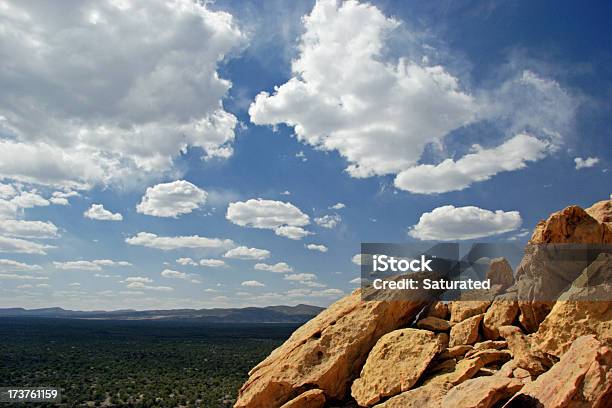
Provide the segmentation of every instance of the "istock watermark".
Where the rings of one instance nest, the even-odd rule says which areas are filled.
[[[397,244],[393,243],[362,243],[361,248],[361,287],[363,300],[393,300],[426,301],[435,299],[446,300],[491,300],[500,295],[507,299],[548,302],[562,299],[592,301],[612,301],[612,245],[586,244],[529,244],[525,246],[512,243],[459,243],[439,242],[432,243]]]

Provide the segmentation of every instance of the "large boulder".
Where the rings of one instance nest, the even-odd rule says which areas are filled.
[[[496,258],[491,260],[488,271],[487,270],[486,278],[490,280],[491,285],[500,285],[504,289],[508,288],[514,284],[514,278],[513,271],[511,266],[505,258]]]
[[[436,355],[445,347],[440,338],[430,331],[410,328],[393,331],[383,336],[376,344],[370,353],[359,377],[354,382],[351,389],[351,393],[355,400],[362,406],[370,406],[387,397],[396,395],[412,388]]]
[[[551,311],[540,325],[538,331],[532,336],[534,347],[553,356],[559,357],[566,352],[573,341],[582,335],[593,334],[600,340],[612,347],[612,304],[610,300],[612,296],[612,254],[601,253],[595,261],[590,264],[576,280],[570,289],[561,295]]]
[[[480,324],[485,314],[478,314],[480,315],[473,316],[461,322],[456,324],[451,328],[450,335],[450,341],[449,346],[452,347],[465,344],[466,345],[470,345],[478,341]]]
[[[514,326],[503,326],[498,329],[500,334],[507,342],[513,358],[517,366],[522,368],[534,375],[538,375],[546,371],[553,364],[548,356],[534,348],[530,338],[524,335],[518,327]]]
[[[575,340],[569,349],[555,365],[547,372],[541,375],[534,381],[526,384],[503,408],[536,407],[556,408],[573,407],[580,407],[601,408],[608,407],[612,397],[612,350],[601,343],[592,336],[584,336]]]
[[[487,377],[481,377],[468,380],[450,390],[442,401],[442,407],[481,408],[489,408],[494,406],[497,402],[509,398],[522,388],[523,384],[519,379],[498,376],[491,376]]]
[[[601,213],[601,209],[610,205],[610,199],[596,204],[590,208],[588,212],[578,206],[569,206],[562,210],[552,214],[547,220],[540,221],[537,225],[532,235],[530,242],[535,243],[580,243],[585,244],[612,243],[612,236],[609,223],[599,221],[596,217],[602,218],[606,216]],[[595,216],[590,215],[589,212]]]
[[[482,326],[482,332],[485,338],[491,340],[496,340],[499,336],[499,327],[513,324],[518,314],[519,310],[518,303],[513,295],[507,296],[502,295],[494,301],[486,312],[483,319]]]
[[[315,388],[321,389],[328,398],[341,399],[345,396],[352,380],[357,376],[368,354],[378,339],[385,334],[409,323],[427,303],[421,302],[395,301],[362,301],[359,288],[350,295],[339,300],[310,321],[295,331],[289,339],[249,372],[249,378],[240,390],[235,407],[254,408],[272,408],[279,407],[308,389]]]
[[[299,396],[284,404],[281,408],[322,408],[325,404],[326,400],[325,395],[323,391],[319,389],[313,389],[300,394]]]
[[[607,244],[612,243],[612,224],[606,221],[610,217],[609,208],[611,204],[610,199],[596,204],[587,211],[577,206],[571,206],[552,214],[546,221],[540,221],[534,231],[524,256],[516,272],[516,287],[518,291],[518,296],[520,312],[519,320],[524,329],[530,333],[535,332],[551,310],[557,297],[569,287],[585,266],[581,260],[558,262],[558,251],[554,244]],[[565,247],[559,246],[560,250]]]
[[[419,387],[415,389],[407,391],[392,398],[391,398],[383,403],[376,405],[375,408],[441,408],[443,398],[452,386],[452,384],[447,383],[438,384],[434,383],[428,385]]]

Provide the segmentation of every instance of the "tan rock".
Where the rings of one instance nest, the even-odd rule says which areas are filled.
[[[457,300],[450,303],[449,307],[451,315],[451,323],[458,323],[463,321],[469,318],[486,312],[491,302],[486,300]]]
[[[423,302],[381,301],[361,301],[360,290],[356,290],[353,294],[339,300],[310,321],[295,331],[289,339],[249,372],[250,377],[240,390],[235,407],[262,408],[273,408],[278,407],[310,388],[316,387],[324,391],[329,398],[342,400],[351,382],[358,374],[369,352],[379,338],[389,332],[407,324],[426,303]]]
[[[494,300],[493,302],[485,314],[482,325],[482,330],[484,337],[491,340],[495,340],[499,338],[499,333],[498,328],[502,326],[513,324],[519,312],[518,302],[515,300],[509,300],[502,298]]]
[[[442,349],[444,349],[448,348],[450,337],[448,333],[442,332],[441,333],[437,333],[436,335],[442,347]]]
[[[439,360],[447,359],[449,358],[460,357],[464,356],[467,352],[473,349],[474,348],[470,345],[457,345],[459,346],[450,347],[443,351],[438,357]]]
[[[499,401],[509,398],[522,388],[523,384],[520,380],[498,376],[488,376],[468,380],[450,390],[443,400],[442,405],[444,407],[479,408],[489,408],[495,405]]]
[[[450,330],[451,325],[450,325],[449,321],[440,318],[429,316],[423,319],[419,320],[416,324],[418,328],[427,330],[436,331],[446,331]]]
[[[570,348],[554,366],[547,372],[541,375],[534,381],[529,383],[504,406],[504,408],[516,408],[526,406],[539,406],[549,408],[576,407],[585,407],[600,408],[609,407],[610,399],[612,395],[612,350],[596,340],[593,335],[577,338]]]
[[[442,319],[448,319],[449,315],[449,313],[448,304],[440,301],[437,301],[431,305],[428,309],[426,313],[426,316],[436,317]]]
[[[488,365],[495,362],[506,362],[510,360],[512,356],[510,352],[506,350],[493,350],[489,349],[487,350],[483,350],[479,351],[470,357],[469,358],[479,359],[484,365]]]
[[[535,243],[611,243],[612,236],[608,236],[609,231],[606,225],[590,215],[584,210],[577,206],[570,206],[560,211],[554,213],[545,221],[540,221],[537,225],[532,235],[530,242]],[[609,204],[610,200],[598,203],[589,209],[592,214],[599,216],[599,209]]]
[[[603,253],[583,271],[568,291],[561,295],[552,310],[540,325],[537,333],[533,334],[533,341],[536,349],[549,354],[559,357],[566,352],[573,341],[582,335],[593,334],[608,345],[612,347],[612,303],[609,299],[612,295],[612,255]]]
[[[448,359],[434,361],[432,366],[427,369],[427,373],[430,374],[437,373],[442,371],[449,372],[453,371],[457,363],[457,359],[453,357]]]
[[[610,200],[595,204],[588,212],[576,206],[571,206],[553,214],[545,221],[541,221],[536,227],[521,263],[517,269],[516,277],[520,312],[519,320],[526,331],[530,333],[537,331],[539,325],[550,311],[558,295],[566,289],[566,285],[574,281],[585,265],[579,266],[581,261],[571,262],[555,262],[556,251],[551,250],[550,246],[544,247],[538,244],[564,244],[568,243],[599,244],[612,242],[612,224],[600,221],[609,216]],[[589,212],[596,217],[592,217]]]
[[[382,403],[375,406],[374,408],[441,408],[442,400],[452,385],[448,383],[443,383],[441,384],[431,384],[419,387],[400,394]]]
[[[531,374],[526,370],[519,367],[518,367],[513,370],[513,377],[516,378],[521,379],[529,377],[531,377]]]
[[[361,371],[360,377],[355,380],[351,388],[351,393],[355,400],[362,406],[371,406],[386,397],[393,396],[410,389],[415,384],[437,353],[443,349],[440,338],[430,331],[409,328],[394,331],[383,336],[375,345],[368,356],[366,362]]]
[[[514,361],[517,366],[525,369],[534,375],[540,374],[548,369],[553,363],[541,352],[537,350],[533,350],[531,341],[521,331],[517,326],[503,326],[499,328],[500,335],[506,339]]]
[[[452,347],[464,344],[473,344],[478,340],[480,323],[485,315],[480,313],[479,315],[473,316],[461,322],[454,325],[451,329],[449,346]]]
[[[486,278],[490,280],[491,285],[501,285],[502,289],[508,288],[514,284],[514,277],[512,268],[508,262],[505,258],[496,258],[491,260],[488,271],[487,270]]]
[[[319,389],[314,389],[305,392],[299,395],[299,396],[284,404],[281,408],[322,408],[325,404],[326,400],[325,395],[323,391]]]
[[[509,360],[500,367],[500,369],[494,374],[496,375],[510,378],[513,377],[513,370],[517,368],[514,360]]]
[[[590,207],[585,210],[588,214],[599,222],[608,224],[612,223],[612,194],[609,200],[604,200],[596,203]]]
[[[430,376],[424,381],[424,385],[431,384],[438,384],[449,383],[453,385],[457,385],[466,380],[471,378],[485,365],[483,360],[479,359],[464,359],[457,362],[454,368],[451,372],[443,372],[434,376]]]
[[[482,350],[490,350],[488,349],[496,350],[500,350],[508,347],[508,343],[505,341],[497,341],[487,340],[487,341],[475,343],[472,350],[468,351],[465,355],[466,359],[470,357],[476,353]]]

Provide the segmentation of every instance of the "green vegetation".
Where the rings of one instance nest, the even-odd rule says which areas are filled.
[[[177,407],[181,406],[222,407],[231,406],[239,388],[246,379],[248,371],[285,340],[297,326],[286,324],[227,325],[190,322],[130,321],[102,321],[25,318],[0,318],[0,386],[54,386],[62,389],[62,406],[84,406]]]

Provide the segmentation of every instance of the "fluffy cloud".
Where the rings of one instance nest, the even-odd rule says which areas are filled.
[[[127,180],[136,175],[142,178],[148,172],[163,172],[172,168],[173,159],[190,147],[202,148],[204,158],[231,156],[236,118],[224,110],[221,101],[232,83],[219,77],[217,65],[245,40],[228,13],[209,10],[207,4],[190,0],[133,2],[88,0],[75,4],[61,3],[52,9],[41,3],[4,3],[0,11],[3,27],[0,37],[0,55],[12,55],[8,69],[0,71],[0,87],[4,90],[0,106],[0,136],[0,164],[0,176],[22,181],[81,188],[118,179]]]
[[[152,187],[147,188],[146,192],[141,201],[136,207],[137,212],[153,216],[162,217],[176,217],[183,214],[187,214],[198,208],[205,203],[207,197],[207,193],[193,184],[184,180],[178,180],[173,182],[158,184]]]
[[[275,234],[281,236],[294,240],[299,240],[309,235],[313,235],[313,233],[302,228],[303,227],[289,226],[282,226],[275,229]]]
[[[463,189],[474,182],[485,180],[502,171],[516,170],[552,151],[543,147],[560,143],[564,133],[571,130],[577,103],[557,82],[543,78],[530,71],[524,71],[504,81],[495,89],[467,91],[446,68],[429,62],[426,49],[414,40],[419,34],[396,29],[401,23],[385,16],[376,6],[355,1],[318,0],[310,14],[304,18],[304,31],[298,49],[299,53],[292,63],[292,77],[286,83],[275,87],[273,93],[263,92],[257,95],[249,110],[251,121],[262,126],[284,124],[293,127],[297,139],[320,150],[336,151],[348,161],[347,173],[356,178],[390,174],[400,175],[395,185],[409,191],[429,192],[425,183],[418,183],[421,173],[433,179],[427,172],[432,169],[438,174],[433,193]],[[432,146],[434,151],[447,155],[456,148],[446,145],[448,135],[459,129],[477,132],[476,127],[468,129],[469,125],[484,123],[496,129],[489,143],[504,151],[517,144],[516,136],[528,128],[534,140],[519,140],[529,144],[522,149],[528,153],[524,160],[503,162],[498,166],[486,160],[483,167],[477,160],[484,154],[494,155],[498,148],[481,149],[481,154],[463,159],[443,161],[440,165],[418,165],[427,146]],[[397,33],[401,35],[405,49],[422,49],[409,56],[394,60],[385,56],[391,54],[386,40]]]
[[[199,264],[196,262],[191,258],[187,257],[182,257],[184,258],[180,258],[176,259],[176,262],[184,266],[189,265],[193,266],[197,266]]]
[[[473,206],[461,207],[455,207],[451,205],[436,208],[432,211],[422,214],[418,223],[409,230],[409,235],[420,240],[440,240],[444,241],[474,239],[512,231],[520,227],[522,220],[519,212],[515,211],[506,212],[499,210],[495,212]]]
[[[334,205],[329,207],[331,209],[339,210],[344,208],[347,206],[343,203],[339,202]]]
[[[224,260],[216,259],[201,259],[199,262],[200,265],[206,267],[226,267],[227,265]]]
[[[147,277],[129,277],[125,279],[125,282],[132,283],[132,282],[147,283],[152,283],[153,281],[153,280]]]
[[[324,228],[328,228],[330,229],[335,227],[340,223],[342,219],[340,215],[338,214],[334,214],[330,215],[326,215],[322,217],[315,218],[315,220],[316,224]]]
[[[53,246],[41,244],[34,242],[21,239],[0,236],[0,253],[20,253],[42,255],[46,255],[46,250],[49,249],[56,248]]]
[[[105,259],[97,260],[90,261],[84,260],[72,261],[60,262],[54,261],[53,264],[56,269],[69,270],[77,270],[100,271],[104,266],[119,267],[125,267],[132,266],[132,264],[128,262],[124,261],[117,261]]]
[[[35,265],[23,263],[8,259],[0,259],[0,271],[5,272],[15,272],[28,271],[32,271],[43,270],[39,265]]]
[[[383,62],[384,38],[399,25],[398,21],[385,17],[379,9],[366,3],[326,1],[318,1],[310,14],[304,18],[305,30],[299,48],[300,54],[292,63],[293,78],[276,89],[273,95],[262,91],[248,110],[253,123],[274,125],[284,123],[293,126],[299,140],[324,150],[336,150],[351,163],[347,170],[353,177],[364,177],[398,172],[415,164],[428,143],[441,139],[450,131],[472,120],[476,110],[472,96],[461,91],[457,79],[440,66],[423,66],[404,59],[391,63]]]
[[[361,265],[362,263],[362,254],[360,253],[355,255],[351,258],[351,262],[357,265]]]
[[[186,273],[178,271],[167,269],[166,269],[161,272],[161,276],[165,278],[178,279],[188,279],[189,275]]]
[[[90,208],[85,211],[83,215],[87,218],[95,220],[114,221],[119,221],[123,220],[123,216],[119,213],[113,213],[109,211],[104,208],[103,204],[92,204]]]
[[[17,280],[46,280],[50,279],[48,277],[27,275],[12,273],[0,273],[0,280],[4,279]]]
[[[588,157],[584,159],[579,157],[577,157],[574,159],[576,171],[577,170],[584,168],[589,168],[595,166],[598,162],[599,164],[599,158],[595,157]]]
[[[17,194],[17,190],[10,184],[0,183],[0,199],[8,199],[13,197]]]
[[[255,264],[254,269],[264,271],[268,271],[276,273],[285,273],[292,272],[293,268],[288,265],[287,263],[283,262],[278,262],[280,263],[273,264],[259,263]]]
[[[317,287],[321,288],[327,285],[317,282],[317,277],[315,274],[307,273],[299,273],[297,274],[290,274],[284,276],[284,280],[300,283],[300,284],[311,287]]]
[[[325,245],[319,244],[309,244],[305,245],[305,247],[310,250],[317,251],[324,253],[328,251],[328,249]]]
[[[131,289],[140,289],[156,291],[168,292],[174,290],[174,288],[166,286],[156,286],[148,285],[144,283],[136,281],[128,284],[127,287]]]
[[[240,246],[229,250],[223,256],[226,258],[248,260],[261,260],[266,259],[270,257],[270,251],[264,249],[250,248],[244,246]]]
[[[291,203],[271,200],[255,199],[251,199],[245,202],[236,202],[230,203],[227,210],[226,217],[229,221],[239,226],[264,229],[273,229],[277,235],[283,236],[295,240],[311,234],[300,227],[310,224],[309,216]]]
[[[157,236],[156,234],[145,232],[140,232],[135,236],[126,238],[125,242],[131,245],[136,245],[165,250],[171,250],[183,248],[199,249],[203,248],[214,249],[223,249],[234,246],[234,242],[228,239],[210,238],[202,237],[197,235],[189,236]]]
[[[0,234],[14,237],[27,238],[56,238],[59,236],[57,227],[51,222],[16,220],[6,220],[0,219]]]
[[[544,157],[550,148],[550,144],[527,134],[519,134],[494,148],[485,149],[478,145],[472,147],[473,152],[464,156],[460,160],[447,159],[436,165],[419,165],[403,171],[398,174],[394,183],[397,188],[415,193],[427,194],[440,193],[465,189],[475,182],[487,180],[498,173],[520,169],[526,167],[527,162],[536,161]]]
[[[249,280],[248,281],[244,281],[240,284],[243,286],[250,287],[265,287],[266,285],[258,281],[254,280]]]

